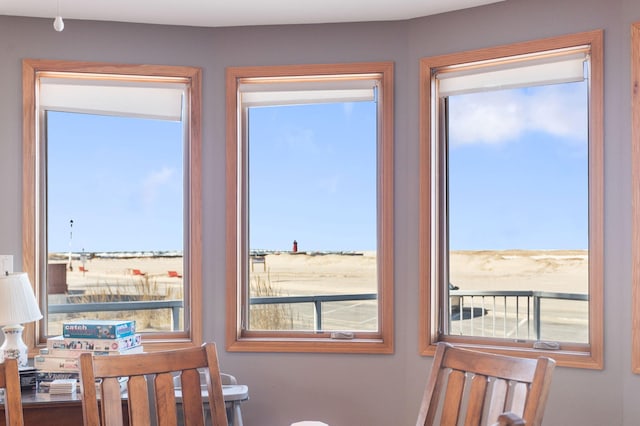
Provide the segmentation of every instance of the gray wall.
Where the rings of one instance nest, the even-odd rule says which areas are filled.
[[[298,419],[320,419],[334,426],[389,426],[414,424],[431,358],[418,356],[418,240],[418,63],[420,57],[596,29],[605,29],[605,366],[603,372],[560,368],[556,369],[545,425],[640,425],[640,376],[631,374],[631,274],[630,89],[629,30],[631,22],[640,21],[640,3],[636,0],[508,0],[499,4],[402,22],[300,26],[230,28],[195,28],[73,21],[68,19],[63,33],[54,32],[51,20],[0,16],[0,156],[0,254],[16,254],[16,265],[21,264],[21,59],[37,58],[188,65],[204,68],[203,103],[203,218],[204,298],[208,308],[204,310],[204,339],[220,342],[222,368],[250,386],[251,400],[242,407],[247,425],[286,425]],[[224,70],[226,66],[369,61],[392,60],[396,65],[395,133],[396,145],[395,255],[396,263],[396,352],[392,355],[283,354],[226,353],[223,348],[224,334],[225,258],[224,165]]]

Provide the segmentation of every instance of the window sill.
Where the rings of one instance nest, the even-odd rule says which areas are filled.
[[[311,339],[302,337],[298,338],[292,337],[286,338],[260,337],[251,337],[249,338],[240,338],[227,342],[226,350],[230,352],[276,352],[299,353],[339,353],[362,354],[392,354],[394,351],[393,344],[379,339],[366,339],[362,338],[346,339],[316,338]]]
[[[533,341],[515,342],[509,342],[508,346],[503,342],[490,342],[468,341],[462,338],[454,338],[448,337],[440,340],[457,346],[479,351],[512,356],[528,358],[548,357],[554,359],[558,366],[574,368],[591,369],[599,370],[603,369],[603,359],[602,350],[598,351],[587,344],[561,344],[560,349],[555,350],[533,349]],[[433,356],[435,352],[437,342],[433,342],[421,351],[421,355],[426,356]]]

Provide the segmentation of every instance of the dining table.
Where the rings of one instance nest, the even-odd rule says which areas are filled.
[[[81,391],[63,394],[54,394],[39,392],[35,389],[22,389],[22,400],[24,420],[25,425],[52,426],[59,426],[63,424],[67,426],[83,426]],[[241,403],[249,399],[248,386],[239,384],[223,385],[223,393],[227,408],[227,414],[229,426],[243,426]],[[122,397],[124,421],[128,424],[127,394],[123,392]],[[5,426],[4,402],[3,395],[0,395],[0,426]],[[182,395],[181,390],[176,388],[176,402],[180,413]],[[207,391],[203,388],[203,397],[207,397]],[[205,402],[205,409],[208,409],[208,402]]]

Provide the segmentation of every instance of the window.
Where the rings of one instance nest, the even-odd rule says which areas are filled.
[[[551,355],[561,365],[602,369],[603,224],[602,32],[592,32],[426,59],[421,60],[421,138],[420,271],[421,306],[420,345],[422,354],[432,354],[436,343],[442,341],[499,352],[528,356]]]
[[[228,68],[227,76],[227,350],[235,351],[392,353],[393,349],[393,242],[393,105],[393,67],[391,63]]]
[[[188,67],[123,65],[39,60],[24,60],[23,68],[24,123],[23,180],[23,267],[31,277],[45,317],[32,334],[31,345],[43,344],[47,337],[61,334],[62,321],[80,318],[135,319],[147,350],[201,343],[200,128],[200,69]]]

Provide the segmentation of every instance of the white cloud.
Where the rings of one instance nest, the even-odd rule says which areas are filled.
[[[158,191],[159,188],[169,182],[174,177],[176,173],[175,169],[165,167],[158,171],[152,172],[142,181],[142,200],[144,204],[150,204],[154,202],[157,197]]]
[[[578,141],[586,141],[587,125],[585,114],[586,97],[583,87],[576,85],[555,85],[536,88],[485,92],[465,95],[450,98],[450,139],[452,144],[470,144],[474,143],[497,144],[515,140],[526,132],[537,131]]]

